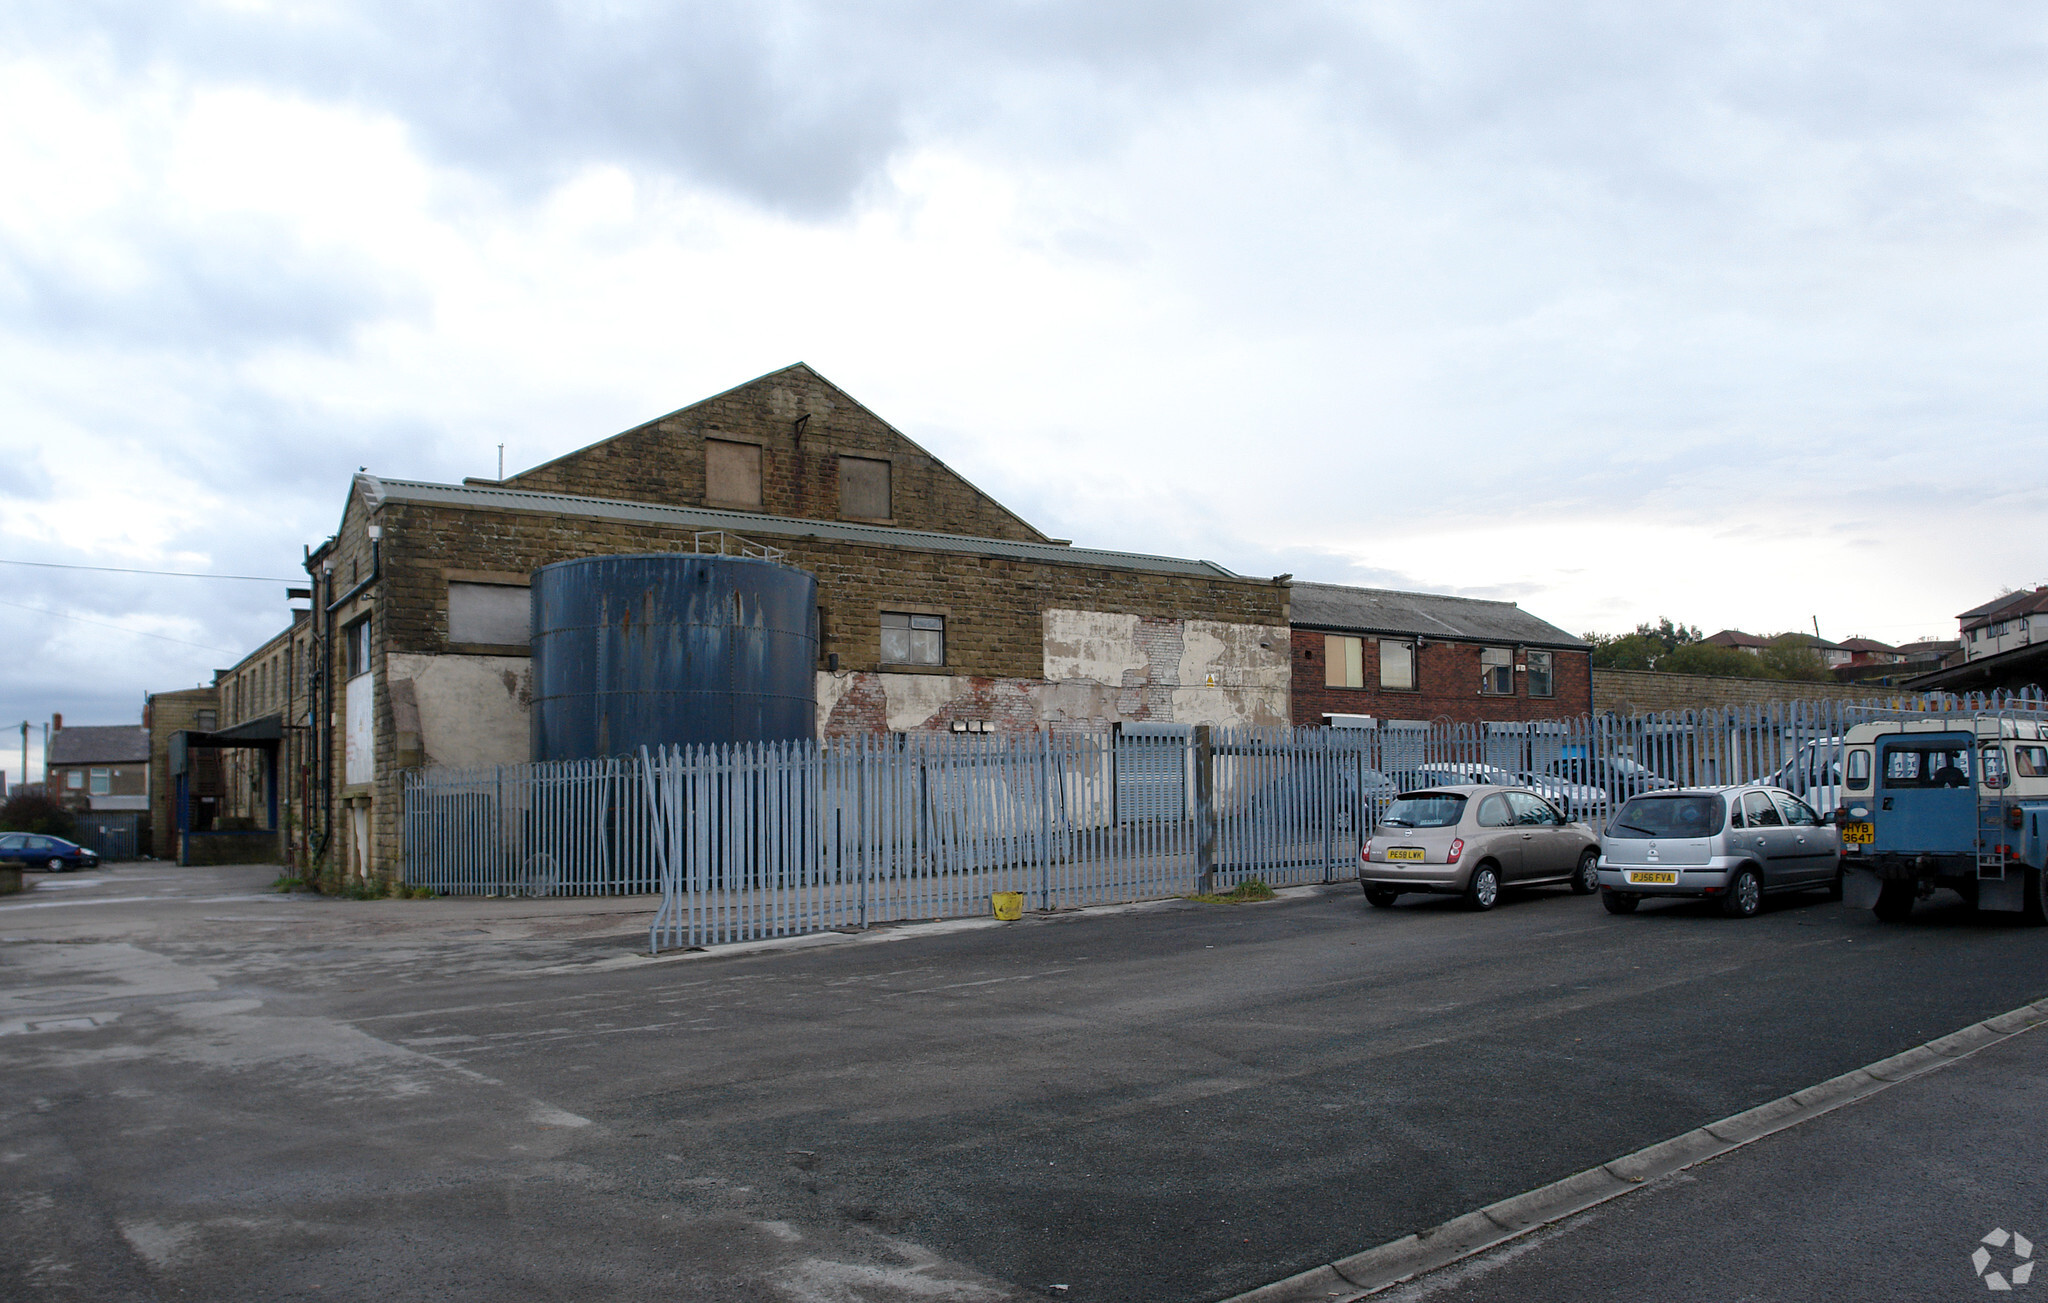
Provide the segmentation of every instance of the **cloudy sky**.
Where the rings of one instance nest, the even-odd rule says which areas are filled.
[[[409,4],[391,0],[14,0],[0,12],[0,560],[291,578],[305,546],[332,531],[350,471],[445,480],[533,464],[797,359],[806,360],[1048,532],[1094,545],[1209,557],[1237,571],[1509,597],[1569,630],[1621,630],[1647,618],[1900,640],[1952,631],[1954,611],[2048,575],[2048,477],[2044,465],[2048,12],[2019,4],[1293,3],[899,0]],[[9,651],[0,661],[0,719],[132,720],[144,691],[196,685],[283,624],[283,585],[0,566]]]

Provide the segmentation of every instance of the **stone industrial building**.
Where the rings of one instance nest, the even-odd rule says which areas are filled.
[[[332,857],[353,872],[390,870],[398,862],[401,773],[416,766],[524,762],[530,751],[527,591],[532,571],[553,562],[592,555],[695,550],[711,532],[775,548],[819,581],[818,733],[960,727],[992,732],[1124,721],[1280,725],[1289,720],[1288,589],[1282,580],[1244,578],[1208,562],[1082,549],[1045,536],[801,363],[505,480],[446,485],[356,476],[335,535],[307,554],[313,581],[309,632],[310,855]]]
[[[359,474],[350,485],[336,534],[307,552],[311,615],[222,678],[218,734],[187,741],[227,744],[275,737],[284,774],[274,788],[224,778],[220,800],[273,798],[295,863],[329,862],[354,873],[392,871],[399,860],[402,774],[421,765],[474,766],[527,761],[531,747],[530,582],[538,567],[583,556],[724,549],[734,540],[772,549],[817,580],[816,730],[820,735],[929,729],[1003,732],[1110,724],[1283,726],[1314,704],[1301,679],[1326,642],[1291,629],[1290,592],[1343,590],[1236,575],[1211,562],[1085,549],[1043,534],[801,363],[503,480],[437,484]],[[1511,637],[1475,625],[1466,702],[1434,685],[1464,644],[1445,633],[1416,648],[1423,692],[1403,714],[1520,719],[1587,711],[1584,644],[1501,603],[1474,603],[1515,627]],[[1553,656],[1551,699],[1530,692],[1525,658],[1498,702],[1475,687],[1485,648],[1499,642]]]

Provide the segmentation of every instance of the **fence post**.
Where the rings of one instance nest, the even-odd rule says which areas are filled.
[[[1200,724],[1193,728],[1195,775],[1195,811],[1197,850],[1197,891],[1205,895],[1215,890],[1215,872],[1217,825],[1214,797],[1214,777],[1212,731],[1210,724]]]

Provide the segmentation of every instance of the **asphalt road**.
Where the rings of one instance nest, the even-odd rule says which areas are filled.
[[[1503,1247],[1376,1296],[1388,1303],[1578,1303],[1594,1299],[1762,1300],[1962,1300],[1987,1298],[1991,1272],[2014,1293],[2048,1288],[2048,1237],[2048,1032],[2037,1028],[1939,1071],[1899,1085]],[[2013,1272],[2031,1262],[2028,1278],[2015,1285]]]
[[[1486,916],[1427,900],[1375,912],[1349,887],[1252,906],[1165,905],[682,962],[630,959],[641,902],[349,902],[253,895],[261,874],[131,868],[1,905],[0,1138],[11,1200],[0,1217],[0,1296],[122,1298],[1215,1299],[1428,1226],[2048,995],[2048,932],[1936,905],[1895,927],[1813,897],[1737,922],[1685,904],[1616,917],[1561,891],[1512,898]]]

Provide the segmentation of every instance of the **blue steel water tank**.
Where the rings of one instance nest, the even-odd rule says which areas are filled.
[[[805,571],[764,559],[694,554],[646,554],[582,558],[543,566],[532,577],[533,758],[544,761],[613,756],[666,746],[812,738],[815,718],[816,579]]]

